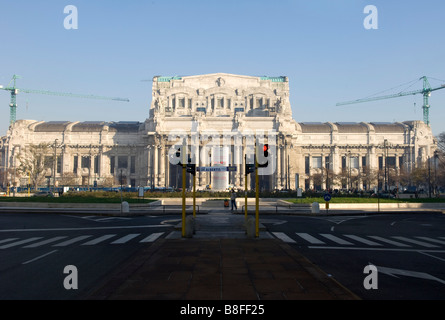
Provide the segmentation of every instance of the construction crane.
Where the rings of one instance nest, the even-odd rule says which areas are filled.
[[[129,99],[125,98],[117,98],[98,96],[92,95],[78,94],[58,92],[54,92],[50,91],[40,90],[20,89],[16,87],[16,80],[22,78],[17,75],[13,75],[11,80],[7,87],[0,86],[0,90],[10,91],[11,98],[10,99],[10,126],[16,122],[17,99],[17,95],[22,92],[24,93],[47,94],[47,95],[64,96],[78,98],[94,99],[111,100],[129,102]]]
[[[431,97],[431,92],[442,89],[445,89],[445,83],[439,87],[433,88],[430,85],[427,77],[423,76],[417,80],[423,80],[423,89],[419,90],[412,91],[402,92],[395,94],[388,95],[369,98],[360,99],[349,101],[337,103],[336,106],[340,106],[344,105],[360,103],[372,101],[381,100],[399,97],[406,96],[410,95],[423,94],[423,116],[425,124],[430,125],[429,118],[429,107],[430,109],[429,100],[430,95]]]

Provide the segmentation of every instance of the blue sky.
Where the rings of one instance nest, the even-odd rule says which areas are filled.
[[[256,76],[288,76],[293,117],[297,122],[387,122],[413,120],[422,120],[422,95],[418,95],[340,107],[335,106],[337,102],[362,98],[426,76],[431,77],[431,86],[437,87],[445,83],[445,43],[443,35],[443,16],[445,12],[445,2],[441,0],[409,1],[395,0],[278,0],[274,1],[252,0],[155,0],[151,1],[77,0],[10,1],[0,0],[0,29],[3,38],[0,47],[0,84],[6,86],[14,73],[22,76],[17,86],[23,88],[129,98],[130,103],[100,100],[81,99],[24,93],[18,96],[17,118],[48,121],[143,121],[147,118],[151,99],[151,82],[142,82],[156,75],[193,75],[220,72]],[[435,136],[445,131],[445,89],[433,92],[430,101],[430,123]],[[9,125],[9,92],[0,90],[0,135],[5,135]],[[367,14],[362,13],[366,5],[375,5],[378,10],[378,30],[366,30],[362,23]],[[78,10],[78,30],[65,30],[63,23],[66,16],[63,11],[66,5],[75,5]],[[420,80],[408,90],[421,89],[423,84]],[[396,93],[404,88],[400,88],[382,94]]]

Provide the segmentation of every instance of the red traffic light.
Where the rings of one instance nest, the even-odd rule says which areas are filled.
[[[263,148],[264,156],[264,157],[268,157],[269,144],[268,146],[268,144],[264,144]]]

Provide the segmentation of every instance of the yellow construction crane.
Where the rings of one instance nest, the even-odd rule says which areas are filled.
[[[10,91],[10,97],[11,95],[10,104],[10,125],[14,124],[16,120],[16,116],[17,104],[16,99],[18,94],[23,92],[24,93],[28,93],[43,94],[59,96],[64,96],[76,98],[96,99],[107,100],[112,100],[125,102],[129,102],[129,99],[125,98],[120,98],[114,97],[116,98],[109,97],[90,95],[59,92],[55,92],[42,90],[20,89],[16,87],[16,80],[22,78],[18,75],[14,75],[7,87],[0,86],[0,90]]]

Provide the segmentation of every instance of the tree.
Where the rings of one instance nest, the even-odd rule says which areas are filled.
[[[377,179],[377,169],[373,169],[368,166],[363,166],[362,169],[361,176],[361,180],[362,180],[364,184],[366,184],[368,190],[372,188],[376,185]]]
[[[54,156],[51,156],[51,145],[46,143],[42,143],[38,145],[31,145],[20,153],[17,158],[19,163],[16,171],[24,177],[30,177],[31,183],[35,188],[44,183],[45,176],[51,175],[51,168],[54,160]]]
[[[441,151],[443,154],[445,151],[445,132],[443,132],[439,134],[437,138],[439,151]]]
[[[73,186],[78,185],[78,179],[74,173],[70,172],[64,174],[63,175],[60,181],[60,184],[64,186]]]

